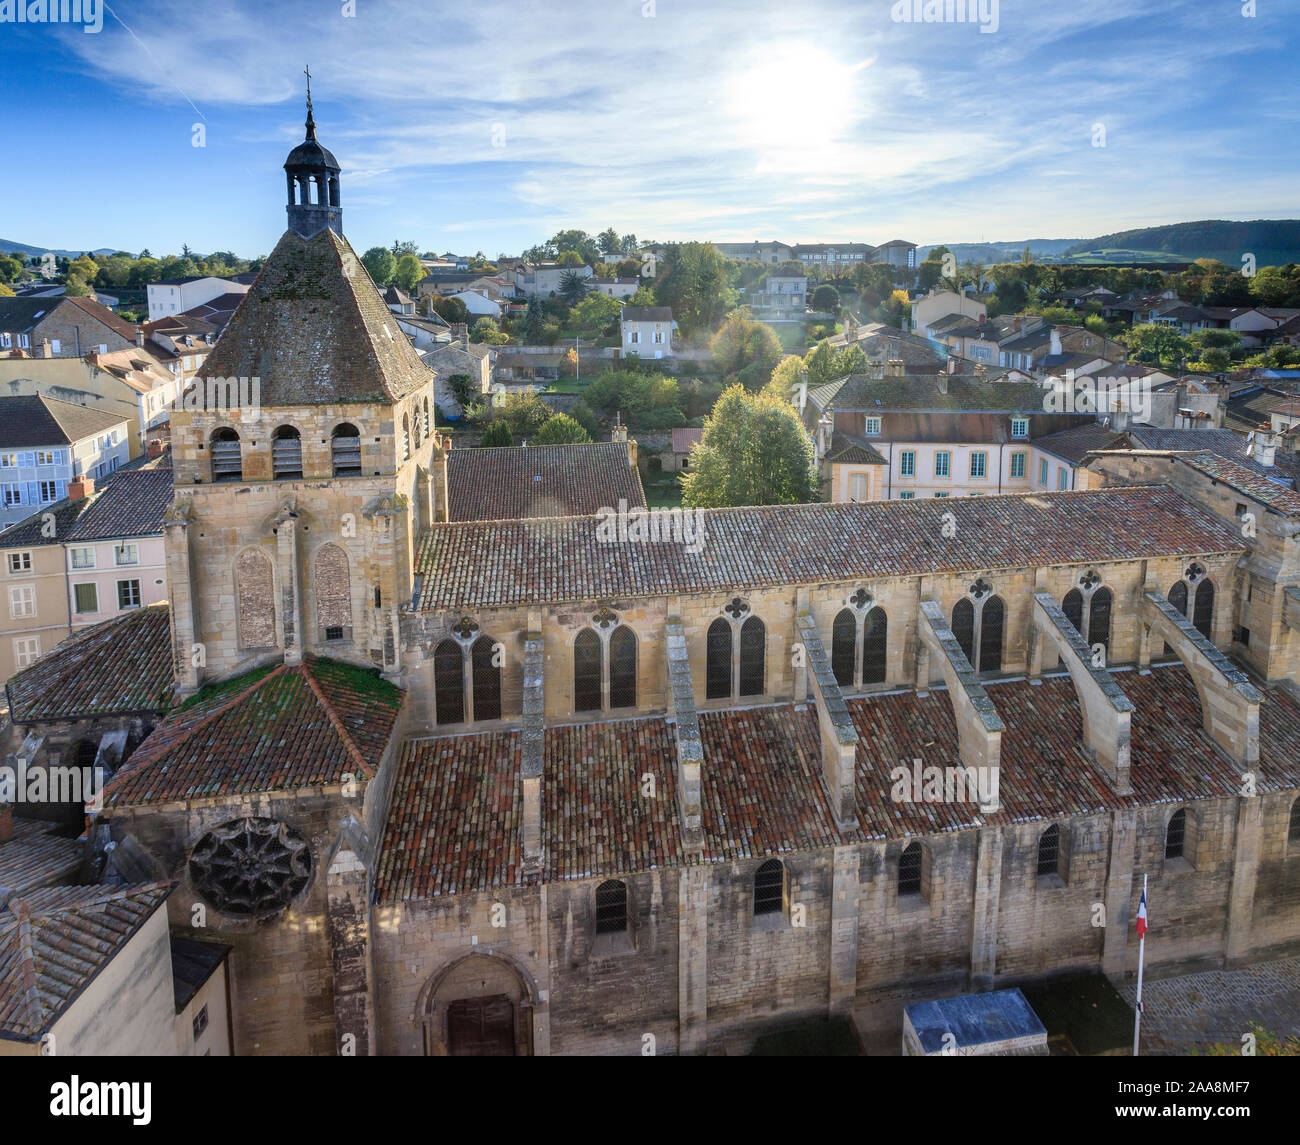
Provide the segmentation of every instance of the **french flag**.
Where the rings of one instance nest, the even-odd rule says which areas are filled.
[[[1147,931],[1148,927],[1148,922],[1146,894],[1144,889],[1141,897],[1136,919],[1136,929],[1137,935],[1141,940]]]

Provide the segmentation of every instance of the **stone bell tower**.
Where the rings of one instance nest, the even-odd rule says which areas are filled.
[[[304,70],[308,78],[306,132],[304,141],[291,151],[284,164],[288,196],[287,209],[289,230],[308,239],[326,227],[341,235],[340,167],[332,153],[317,141],[311,100],[309,68]]]

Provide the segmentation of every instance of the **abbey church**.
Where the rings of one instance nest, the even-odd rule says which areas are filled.
[[[175,882],[166,907],[172,933],[228,944],[233,1052],[270,1055],[681,1054],[743,1051],[759,1034],[813,1018],[899,1010],[905,1002],[1091,970],[1120,983],[1138,967],[1133,918],[1145,874],[1165,928],[1147,940],[1146,973],[1238,965],[1300,948],[1300,496],[1233,462],[1190,451],[1126,450],[1093,454],[1075,491],[949,499],[702,510],[701,541],[609,539],[599,510],[646,502],[626,429],[604,444],[498,449],[457,448],[433,421],[435,376],[409,342],[344,235],[339,167],[308,114],[306,138],[286,160],[288,227],[203,368],[209,378],[260,380],[258,406],[211,402],[172,415],[173,502],[165,521],[169,600],[75,639],[13,679],[14,723],[45,724],[47,738],[122,735],[131,746],[90,825],[104,883]],[[931,771],[970,782],[961,799],[904,780]],[[97,687],[58,693],[52,681],[92,675]]]

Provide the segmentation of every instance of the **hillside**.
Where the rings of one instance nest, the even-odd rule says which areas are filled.
[[[1062,254],[1067,248],[1079,244],[1079,239],[1021,239],[1023,240],[982,243],[950,243],[919,247],[917,253],[918,262],[923,260],[934,246],[946,245],[961,264],[978,263],[985,266],[1008,262],[1020,262],[1026,244],[1030,247],[1032,258],[1041,261],[1046,261]]]
[[[1170,261],[1210,258],[1217,259],[1232,267],[1240,267],[1243,254],[1249,252],[1255,256],[1257,266],[1281,265],[1300,260],[1300,219],[1243,221],[1207,220],[1136,229],[1107,235],[1074,244],[1061,253],[1070,257],[1096,257],[1106,251],[1158,253]]]
[[[82,250],[72,250],[32,245],[11,240],[0,239],[0,251],[7,252],[19,251],[25,254],[38,256],[50,252],[62,257],[75,258],[82,254]],[[111,254],[120,248],[104,247],[88,252],[96,255],[103,254]]]

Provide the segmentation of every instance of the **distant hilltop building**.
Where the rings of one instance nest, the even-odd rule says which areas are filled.
[[[830,270],[840,270],[874,262],[883,262],[902,267],[916,267],[916,244],[897,239],[878,247],[862,243],[822,244],[787,244],[777,241],[756,241],[750,242],[717,242],[713,244],[726,258],[738,261],[754,260],[774,265],[787,261],[799,261],[812,268]]]

